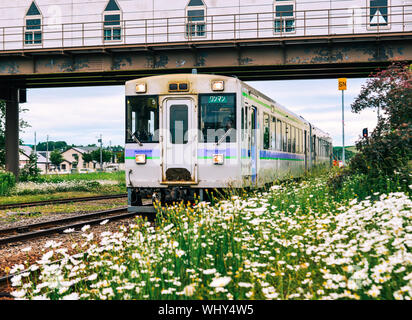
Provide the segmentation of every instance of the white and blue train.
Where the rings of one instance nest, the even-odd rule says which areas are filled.
[[[125,149],[126,181],[129,197],[129,211],[142,205],[142,199],[152,197],[164,202],[183,200],[193,200],[195,196],[201,199],[205,196],[205,190],[259,186],[269,183],[276,179],[299,176],[315,165],[331,165],[332,153],[332,142],[331,137],[300,117],[238,79],[224,76],[197,74],[174,74],[142,78],[126,82],[126,145]]]

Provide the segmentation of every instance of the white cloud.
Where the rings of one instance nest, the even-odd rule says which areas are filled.
[[[46,134],[53,141],[62,140],[70,144],[88,144],[97,143],[98,135],[103,134],[103,144],[124,145],[124,116],[125,112],[124,99],[124,86],[101,87],[38,89],[29,90],[27,108],[30,110],[21,116],[32,126],[20,135],[25,143],[34,143],[34,132],[37,131],[37,142],[46,140]],[[337,88],[337,79],[324,80],[265,81],[255,82],[247,82],[252,86],[292,111],[300,115],[321,129],[331,134],[334,145],[342,145],[341,106],[341,93]],[[345,145],[353,145],[365,127],[372,131],[376,124],[376,113],[368,110],[356,115],[350,111],[350,106],[358,94],[366,79],[348,79],[348,89],[345,93]]]
[[[30,110],[22,115],[23,119],[29,122],[31,127],[26,129],[21,136],[26,143],[34,143],[34,132],[37,131],[37,142],[46,140],[46,136],[49,135],[49,139],[54,141],[61,140],[65,141],[69,144],[81,144],[85,145],[90,144],[97,143],[98,136],[102,133],[104,145],[109,145],[110,140],[113,145],[124,144],[124,89],[121,87],[110,87],[100,88],[95,87],[91,88],[40,89],[29,90],[28,102],[25,106]]]
[[[333,139],[333,145],[338,146],[342,146],[342,95],[338,88],[338,83],[337,79],[330,79],[326,80],[307,80],[247,82],[252,86],[290,110],[301,116],[322,130],[329,133]],[[367,79],[348,79],[348,89],[344,94],[345,145],[354,145],[361,135],[362,129],[367,127],[371,132],[375,126],[377,118],[376,113],[370,110],[366,110],[358,114],[352,113],[350,107],[353,102],[360,92],[361,88],[365,83]]]

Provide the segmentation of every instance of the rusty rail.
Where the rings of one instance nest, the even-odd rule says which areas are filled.
[[[329,37],[345,35],[372,35],[390,33],[403,33],[412,31],[412,4],[388,6],[387,21],[379,20],[384,19],[382,15],[378,17],[377,23],[371,23],[371,7],[348,8],[313,10],[294,10],[291,17],[272,11],[263,12],[207,15],[203,16],[203,21],[190,22],[188,16],[132,20],[113,21],[120,23],[116,27],[121,29],[120,39],[112,40],[104,40],[104,21],[94,21],[77,23],[41,24],[41,43],[35,44],[25,44],[25,26],[10,26],[0,28],[0,54],[6,54],[15,51],[43,49],[66,49],[74,47],[118,46],[126,46],[136,44],[147,45],[161,43],[177,43],[186,42],[190,43],[220,40],[236,40],[259,39],[327,36]],[[204,30],[198,31],[195,24],[204,25]]]

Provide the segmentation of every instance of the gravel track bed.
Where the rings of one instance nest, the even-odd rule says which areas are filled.
[[[44,248],[46,242],[52,240],[56,242],[62,242],[62,248],[67,248],[70,254],[74,254],[81,251],[80,244],[84,241],[81,230],[69,234],[63,233],[44,236],[29,240],[1,246],[0,249],[0,277],[7,276],[6,268],[11,268],[16,264],[31,264],[40,259],[43,254],[51,249],[49,248]],[[0,218],[0,229],[22,226],[34,223],[50,221],[67,217],[77,216],[82,213],[89,213],[93,211],[78,212],[67,213],[52,213],[33,218],[22,218],[21,220],[10,223],[2,223]],[[134,223],[134,218],[126,218],[124,219],[111,222],[104,225],[99,225],[91,226],[91,230],[95,233],[95,239],[100,240],[99,234],[104,231],[117,232],[120,226]],[[120,206],[128,204],[126,203],[120,203],[119,199],[111,199],[109,200],[98,200],[99,203],[103,202]],[[21,250],[30,247],[31,251],[25,252]],[[150,199],[142,203],[145,204],[151,204]],[[0,291],[8,291],[3,288],[0,288]],[[71,247],[76,244],[78,245],[74,248]],[[97,201],[93,201],[95,204]]]
[[[2,246],[0,249],[0,277],[3,277],[7,275],[6,268],[11,268],[16,264],[30,265],[41,259],[42,255],[51,249],[44,246],[49,241],[62,242],[62,245],[58,248],[67,248],[69,254],[75,254],[82,251],[81,244],[86,241],[82,236],[82,231],[77,231],[72,233],[66,234],[65,233],[49,235],[26,241],[17,242],[9,245]],[[95,240],[100,242],[100,233],[107,231],[113,232],[117,232],[122,225],[127,226],[136,222],[134,218],[126,218],[126,219],[110,222],[104,225],[91,226],[90,230],[95,234]],[[12,288],[8,285],[0,287],[0,292],[10,292]],[[31,249],[27,252],[21,250],[31,247]],[[8,298],[0,298],[0,300],[6,299]]]

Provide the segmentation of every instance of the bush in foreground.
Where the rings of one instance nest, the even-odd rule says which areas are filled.
[[[8,195],[10,191],[15,185],[15,178],[13,174],[9,172],[0,172],[0,196]]]

